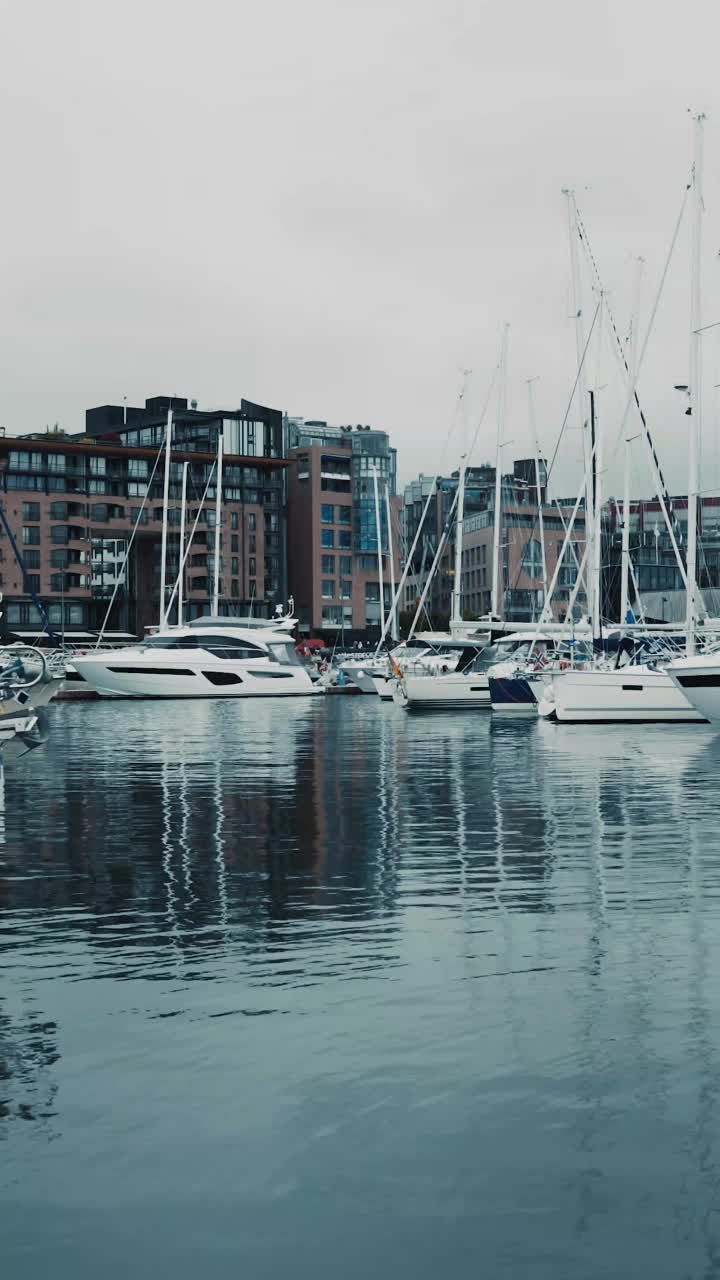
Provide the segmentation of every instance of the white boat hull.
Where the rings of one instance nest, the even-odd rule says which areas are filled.
[[[376,685],[376,677],[380,674],[375,672],[370,668],[365,667],[363,668],[342,668],[347,678],[354,684],[365,694],[376,695],[378,691]]]
[[[679,659],[672,662],[668,668],[668,673],[678,689],[688,700],[699,715],[714,724],[720,723],[720,662],[717,654],[708,654]]]
[[[490,708],[490,697],[487,674],[472,675],[463,673],[457,674],[452,672],[447,674],[418,676],[404,675],[402,685],[408,709],[433,709]]]
[[[564,723],[645,723],[660,722],[701,723],[705,718],[692,706],[682,691],[665,671],[642,666],[628,666],[615,670],[569,670],[555,674],[539,705],[539,714]]]
[[[262,660],[255,663],[240,664],[232,661],[215,660],[208,654],[199,662],[196,656],[181,655],[180,661],[174,661],[168,656],[153,655],[152,661],[142,661],[137,654],[115,653],[75,658],[74,666],[84,681],[102,697],[157,698],[215,698],[308,696],[316,694],[316,689],[305,670],[299,667],[285,667]]]

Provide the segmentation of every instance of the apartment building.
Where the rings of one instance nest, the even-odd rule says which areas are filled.
[[[42,626],[42,608],[54,630],[77,636],[97,631],[105,621],[109,631],[137,634],[159,621],[163,478],[162,450],[169,407],[173,409],[174,427],[170,487],[167,581],[173,585],[180,566],[180,506],[183,463],[188,462],[187,538],[197,517],[185,569],[184,587],[188,618],[201,615],[210,609],[214,576],[215,458],[221,432],[225,450],[220,541],[220,612],[271,614],[287,594],[284,472],[282,414],[244,400],[238,410],[202,412],[178,398],[154,397],[141,409],[115,405],[87,410],[85,431],[72,435],[56,432],[0,439],[0,483],[7,526],[0,537],[0,588],[3,593],[3,624],[7,632],[33,634]]]
[[[399,504],[395,495],[396,455],[385,432],[364,429],[330,428],[324,423],[288,419],[289,465],[287,475],[288,515],[288,575],[302,633],[323,634],[330,638],[342,634],[346,640],[378,634],[392,598],[392,580],[399,581]],[[378,561],[378,522],[375,503],[375,476],[377,480],[381,557]]]
[[[499,561],[501,578],[498,613],[509,621],[531,621],[540,615],[544,601],[543,566],[552,579],[573,505],[548,504],[546,494],[547,474],[545,460],[540,460],[540,495],[542,507],[542,540],[534,459],[519,459],[501,480],[500,540]],[[413,612],[425,584],[447,523],[451,532],[426,599],[427,611],[439,625],[450,617],[456,565],[454,516],[450,514],[460,475],[456,471],[451,477],[441,477],[434,487],[432,477],[421,476],[405,488],[403,508],[405,544],[411,547],[428,497],[432,493],[428,514],[419,539],[404,592],[404,609]],[[463,527],[461,610],[470,619],[489,613],[493,606],[493,545],[495,518],[495,468],[487,465],[467,469]],[[553,611],[557,618],[564,614],[575,584],[578,566],[584,551],[585,529],[584,511],[580,511],[574,523],[573,549],[563,560],[554,597]],[[585,604],[585,594],[579,590],[575,598],[579,609]]]

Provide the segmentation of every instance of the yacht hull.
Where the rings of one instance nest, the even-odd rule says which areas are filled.
[[[665,671],[647,667],[637,666],[608,671],[566,671],[555,674],[539,705],[540,714],[564,723],[701,723],[706,719],[690,703],[684,693]]]
[[[493,713],[517,716],[536,716],[538,709],[536,690],[541,691],[541,686],[521,676],[505,677],[497,677],[489,676],[490,699]]]
[[[132,660],[117,655],[101,660],[94,656],[74,659],[74,665],[82,679],[102,697],[153,698],[227,698],[311,696],[318,692],[307,674],[303,669],[278,669],[278,665],[267,663],[252,668],[229,662],[218,663],[209,658],[201,662],[185,660],[177,664],[154,657],[152,662],[143,663],[134,654]]]
[[[478,708],[490,709],[490,694],[487,674],[468,675],[448,673],[439,675],[412,676],[407,674],[403,677],[402,684],[408,710],[440,710]]]
[[[720,663],[716,654],[674,660],[668,668],[668,674],[676,686],[689,701],[699,715],[714,724],[720,723]]]

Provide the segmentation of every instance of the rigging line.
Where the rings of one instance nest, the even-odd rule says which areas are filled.
[[[549,483],[567,425],[577,389],[588,353],[591,340],[600,309],[601,302],[598,300],[582,354],[573,384],[555,448],[550,462],[547,468],[546,479],[546,490]],[[535,516],[528,540],[533,538],[534,533],[539,524],[539,517]],[[516,574],[512,589],[515,589],[523,571],[521,562]]]
[[[440,491],[438,483],[442,473],[442,465],[448,445],[457,424],[470,371],[464,371],[460,390],[456,398],[454,415],[441,453],[440,464],[432,479],[432,483],[424,504],[420,520],[414,535],[391,606],[390,612],[383,625],[374,656],[378,655],[386,639],[393,613],[397,610],[406,581],[413,567],[413,560],[420,535],[434,495],[439,496]]]
[[[120,572],[117,576],[114,589],[96,643],[95,648],[97,649],[102,641],[119,587],[125,577],[125,573],[133,543],[147,502],[149,498],[153,481],[160,459],[166,449],[164,441],[158,452],[136,520],[126,551]],[[125,581],[126,590],[129,585]]]
[[[416,610],[412,625],[407,640],[411,639],[415,632],[419,618],[425,606],[428,591],[435,573],[439,567],[442,555],[449,537],[452,517],[456,508],[460,491],[458,483],[453,501],[444,526],[436,554]],[[465,456],[469,459],[474,449],[481,429],[489,407],[498,377],[502,362],[502,355],[496,365],[472,440]],[[385,638],[388,629],[386,625],[383,629],[376,652],[378,651]],[[407,575],[406,572],[397,588],[396,599],[398,598]],[[459,398],[460,402],[464,393],[464,383]]]
[[[631,387],[617,440],[613,452],[617,449],[621,432],[625,426],[628,411],[634,400],[641,421],[663,491],[661,496],[667,507],[670,519],[679,532],[679,526],[666,481],[664,477],[649,426],[637,392],[638,378],[654,323],[685,210],[689,193],[692,187],[692,180],[686,185],[677,221],[638,361],[633,376],[631,374],[625,350],[617,328],[612,310],[605,294],[605,308],[617,344],[619,357],[631,383]],[[576,204],[576,217],[578,236],[586,252],[600,290],[604,292],[602,279],[593,253],[588,233]]]

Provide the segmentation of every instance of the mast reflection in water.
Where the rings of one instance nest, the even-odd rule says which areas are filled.
[[[711,1275],[718,1261],[718,1003],[720,747],[705,729],[498,724],[486,713],[416,717],[368,698],[245,704],[88,704],[53,707],[49,744],[7,772],[0,857],[0,1192],[5,1211],[0,1260],[8,1277],[172,1275],[324,1276],[500,1276]]]

